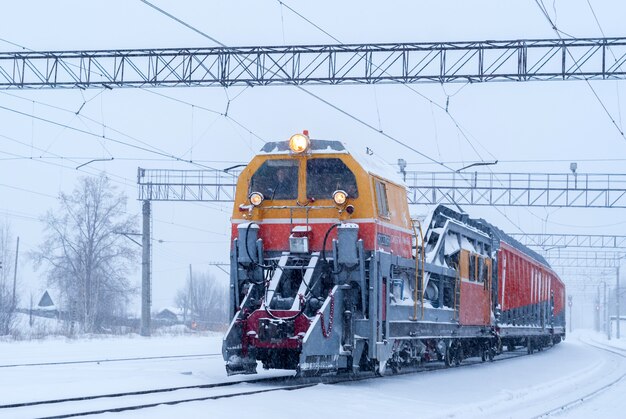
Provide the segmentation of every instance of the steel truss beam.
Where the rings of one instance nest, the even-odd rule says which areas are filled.
[[[543,253],[543,256],[550,260],[559,259],[568,259],[591,260],[621,259],[626,258],[626,251],[607,251],[585,250],[572,250],[552,249]]]
[[[616,269],[613,267],[586,267],[582,268],[566,267],[556,267],[554,269],[560,277],[565,283],[568,288],[568,293],[571,294],[576,291],[590,291],[597,292],[597,288],[601,285],[605,284],[610,287],[614,286],[616,278]]]
[[[553,267],[602,267],[613,268],[620,265],[620,259],[626,258],[626,252],[604,251],[566,251],[558,249],[554,249],[544,253],[544,257],[548,260]]]
[[[601,280],[614,281],[615,277],[615,267],[586,267],[582,268],[574,267],[559,267],[557,266],[552,269],[561,277],[591,278],[595,279],[599,281]]]
[[[181,170],[159,169],[145,169],[139,168],[137,177],[139,200],[162,201],[194,201],[217,202],[234,202],[235,190],[238,173],[233,172],[229,173],[218,170]]]
[[[594,259],[590,258],[586,259],[569,258],[563,259],[558,258],[550,260],[550,264],[552,268],[560,267],[575,268],[615,268],[621,265],[619,259],[606,258]]]
[[[410,202],[417,204],[450,204],[487,206],[521,206],[607,208],[626,208],[626,175],[622,174],[520,173],[411,172],[407,172],[406,181],[411,192]]]
[[[254,47],[231,47],[72,51],[20,52],[0,52],[0,88],[91,88],[189,86],[244,86],[330,84],[409,83],[433,82],[437,83],[462,82],[607,79],[624,79],[626,74],[622,66],[626,61],[626,38],[590,38],[586,39],[560,39],[427,43],[407,43]]]
[[[514,238],[526,246],[546,248],[626,248],[626,236],[622,235],[591,235],[569,234],[518,233],[506,233],[510,236]]]
[[[618,174],[550,174],[506,173],[406,172],[406,182],[408,186],[409,204],[445,204],[507,206],[582,207],[611,208],[626,208],[626,175]],[[218,170],[187,170],[143,169],[139,168],[138,175],[139,199],[161,201],[202,201],[233,202],[237,176],[237,172],[226,173]]]

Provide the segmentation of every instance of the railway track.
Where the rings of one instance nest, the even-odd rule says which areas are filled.
[[[319,384],[334,384],[359,381],[380,377],[378,374],[368,373],[306,377],[285,376],[260,378],[227,382],[126,392],[75,397],[0,405],[0,415],[15,418],[23,417],[60,418],[69,418],[110,412],[113,413],[146,409],[162,405],[170,405],[245,396],[276,391],[290,391],[312,387]],[[390,378],[396,376],[427,372],[432,372],[446,368],[442,361],[423,366],[403,369],[393,374],[384,375]],[[492,362],[498,362],[526,355],[525,348],[516,351],[503,353]],[[484,362],[477,358],[468,358],[459,365],[451,368],[473,367]],[[100,406],[105,403],[105,408],[89,409],[90,401]],[[257,387],[251,389],[249,385]],[[139,403],[138,398],[143,399]]]
[[[26,363],[4,364],[0,364],[0,368],[28,367],[43,366],[57,366],[64,365],[87,364],[95,364],[132,361],[155,360],[165,360],[188,359],[196,359],[217,357],[221,357],[222,353],[210,353],[208,354],[200,354],[178,355],[144,357],[113,358],[92,360],[68,361],[49,362],[39,363]]]
[[[602,394],[617,384],[626,379],[626,373],[623,373],[618,377],[594,390],[576,398],[576,399],[560,405],[535,417],[534,419],[545,418],[557,415],[576,407]],[[626,358],[626,350],[622,348],[611,347],[600,343],[596,341],[592,343],[583,340],[579,338],[579,341],[584,344],[598,349],[607,352],[614,354],[623,358]]]
[[[237,381],[145,390],[54,399],[0,405],[0,416],[16,418],[21,417],[33,417],[66,418],[109,412],[118,412],[148,408],[163,404],[174,404],[238,396],[263,392],[297,388],[298,384],[285,385],[275,388],[265,388],[243,391],[228,391],[227,389],[245,384],[266,384],[279,383],[287,378],[283,376]],[[84,409],[89,405],[85,402],[96,402],[100,405],[105,400],[108,407],[89,411]],[[144,399],[142,404],[137,404],[137,398]],[[214,394],[205,394],[212,391]],[[309,386],[315,384],[309,382]]]

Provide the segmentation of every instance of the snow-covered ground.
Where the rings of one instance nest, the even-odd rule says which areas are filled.
[[[341,418],[428,417],[462,418],[471,417],[505,418],[524,418],[535,417],[560,406],[584,397],[603,386],[617,382],[605,391],[558,414],[559,417],[586,418],[600,415],[605,418],[623,417],[626,410],[626,380],[620,380],[626,373],[626,357],[589,345],[614,345],[626,348],[626,340],[608,342],[604,336],[590,332],[572,334],[565,342],[549,350],[498,362],[340,384],[321,384],[308,388],[181,404],[120,413],[107,413],[96,417],[147,417],[156,418],[189,417],[239,418],[243,416],[259,418],[317,418],[330,415]],[[37,341],[0,343],[0,405],[28,401],[220,382],[244,379],[249,377],[226,377],[220,353],[221,334],[204,336],[169,336],[146,338],[98,338],[76,340],[56,339]],[[51,363],[69,361],[102,361],[107,359],[127,359],[122,361],[49,365]],[[184,358],[134,359],[128,358],[190,355]],[[285,372],[263,372],[261,368],[262,375],[277,375]],[[135,396],[138,405],[148,396]],[[261,385],[247,384],[246,388],[252,390]],[[49,364],[12,366],[18,364]]]

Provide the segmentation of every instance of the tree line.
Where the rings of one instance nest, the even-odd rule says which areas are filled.
[[[56,290],[59,301],[55,301],[55,305],[75,331],[88,333],[110,330],[111,324],[119,324],[119,319],[127,316],[128,308],[133,298],[137,296],[139,288],[130,278],[139,266],[141,248],[122,233],[138,231],[138,218],[127,213],[127,196],[113,185],[106,175],[81,178],[71,194],[59,194],[57,207],[46,212],[41,218],[44,228],[44,238],[41,244],[29,254],[37,270],[43,273],[48,286]],[[198,273],[191,277],[172,300],[190,320],[205,324],[226,322],[227,290],[225,284],[220,285],[209,273]],[[15,321],[18,299],[13,297],[13,265],[6,263],[14,254],[12,250],[13,240],[9,224],[0,224],[0,261],[4,261],[0,274],[0,335],[8,334]]]

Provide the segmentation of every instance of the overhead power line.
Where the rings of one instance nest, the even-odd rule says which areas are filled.
[[[301,86],[297,85],[298,89],[335,110],[354,120],[362,125],[416,153],[430,161],[440,165],[449,170],[453,170],[452,169],[410,146],[406,143],[380,130],[349,112],[325,99],[324,99]],[[272,63],[268,69],[265,65],[265,61],[255,63],[255,57],[246,54],[240,57],[235,57],[235,62],[245,66],[256,66],[257,71],[261,71],[264,74],[270,74],[274,76],[280,76],[280,73],[284,71],[276,67],[280,60],[276,61],[272,59],[267,62]],[[229,50],[233,50],[233,48],[229,48],[224,44],[212,37],[186,23],[167,12],[155,6],[146,0],[139,0],[154,9],[200,34]],[[250,70],[246,68],[244,73],[251,74]],[[245,83],[249,86],[254,85],[251,83]]]
[[[50,124],[91,136],[101,139],[104,139],[121,145],[164,157],[170,158],[170,159],[187,163],[193,164],[199,167],[203,167],[207,169],[214,169],[214,168],[175,156],[164,152],[133,144],[104,135],[92,133],[92,132],[78,128],[62,123],[13,109],[0,105],[0,109],[14,113]]]
[[[618,131],[622,138],[626,140],[626,136],[622,129],[617,123],[608,109],[598,94],[589,81],[591,79],[598,79],[594,75],[583,70],[583,65],[586,65],[588,59],[592,58],[593,53],[589,54],[577,59],[572,52],[571,48],[564,48],[563,55],[563,63],[566,59],[565,53],[574,61],[579,61],[581,64],[576,66],[575,71],[581,76],[588,86],[596,99],[612,123]],[[626,55],[623,51],[619,59],[615,56],[614,51],[611,47],[610,42],[605,42],[602,52],[602,65],[610,68],[617,74],[621,74],[622,78],[626,74],[621,67],[626,59]],[[547,20],[563,45],[572,41],[562,39],[561,33],[570,36],[564,32],[560,31],[552,20],[542,0],[534,0],[541,11],[543,15]],[[606,62],[606,52],[610,52],[614,57],[616,61],[612,64]],[[623,45],[616,45],[618,48]],[[603,38],[607,40],[612,38]]]
[[[410,91],[426,101],[432,106],[434,106],[444,113],[451,121],[457,130],[476,154],[482,161],[482,157],[470,139],[468,134],[458,121],[449,110],[448,105],[448,101],[451,96],[446,94],[448,100],[446,102],[445,107],[435,101],[419,91],[409,84],[402,84]],[[296,10],[280,0],[277,0],[281,6],[285,7],[297,16],[318,30],[342,45],[346,45],[344,43]],[[386,69],[374,62],[369,63],[374,67],[375,71],[383,71],[385,76],[391,76],[392,74]],[[476,141],[483,149],[495,159],[495,156],[487,149],[480,144],[480,142]],[[461,89],[468,84],[466,83],[454,94],[452,96],[456,95]],[[378,115],[379,125],[380,127],[380,115]],[[378,130],[382,133],[382,128]],[[436,163],[441,165],[441,161]]]

